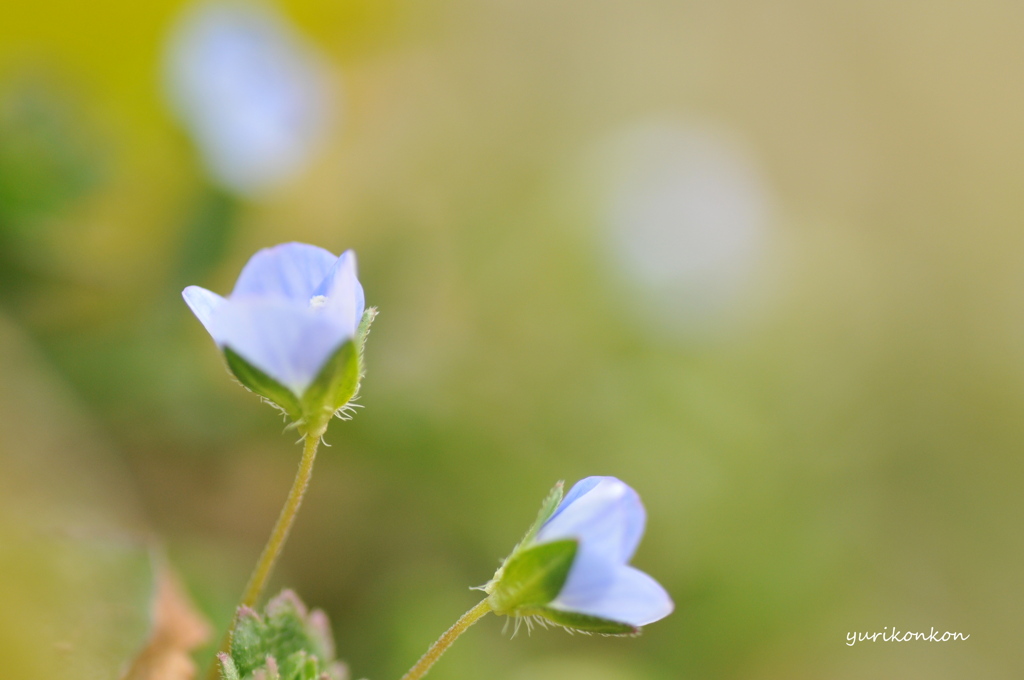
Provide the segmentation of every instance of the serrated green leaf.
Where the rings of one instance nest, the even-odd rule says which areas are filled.
[[[229,347],[224,347],[223,352],[229,369],[244,387],[279,406],[294,420],[302,418],[302,407],[298,398],[292,391],[252,365]]]
[[[318,609],[308,613],[305,606],[293,592],[285,590],[266,605],[262,616],[247,608],[240,609],[231,646],[231,655],[242,680],[318,680],[326,673],[329,677],[335,665],[333,657],[333,642],[327,617]]]
[[[573,612],[568,612],[547,607],[539,607],[539,608],[521,611],[521,615],[530,616],[540,616],[558,625],[574,631],[615,636],[634,636],[640,634],[640,628],[631,625],[601,618]]]
[[[321,369],[318,375],[306,390],[301,399],[302,410],[307,422],[311,424],[323,418],[330,418],[332,414],[349,402],[355,395],[359,387],[360,371],[359,353],[354,340],[347,340],[334,352]]]
[[[245,677],[249,675],[256,669],[264,665],[270,648],[269,639],[269,627],[252,609],[244,608],[239,611],[232,637],[230,650],[232,659],[240,676]]]
[[[494,584],[490,596],[491,606],[497,614],[510,615],[522,608],[537,608],[546,605],[557,597],[567,578],[577,551],[577,542],[573,540],[561,540],[530,547],[513,555],[502,568],[499,580]]]
[[[300,650],[288,657],[281,665],[280,676],[281,680],[319,680],[320,673],[318,659],[308,654],[304,651]]]
[[[302,617],[304,614],[292,603],[278,596],[267,605],[265,617],[260,617],[250,610],[243,610],[240,614],[232,639],[231,654],[242,677],[247,676],[257,669],[264,666],[268,655],[277,659],[283,659],[304,648],[307,643]]]
[[[304,629],[307,640],[307,645],[306,649],[323,663],[327,663],[335,658],[335,649],[333,637],[329,620],[322,610],[317,609],[310,612],[304,619],[305,625]]]
[[[252,676],[243,680],[282,680],[276,659],[272,656],[267,656],[263,667],[255,671]]]

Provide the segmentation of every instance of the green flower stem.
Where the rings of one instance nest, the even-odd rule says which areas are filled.
[[[262,593],[285,543],[311,479],[314,462],[322,433],[321,429],[319,432],[311,432],[306,435],[301,461],[291,489],[271,534],[251,575],[238,607],[254,607]],[[235,624],[234,619],[218,651],[229,652],[231,637]],[[216,658],[207,676],[209,680],[216,680],[220,677]]]
[[[426,675],[431,667],[457,638],[479,619],[492,610],[488,597],[486,598],[465,614],[435,642],[411,669],[400,680],[418,680]]]
[[[310,434],[306,436],[301,462],[290,492],[269,539],[249,580],[239,606],[253,607],[257,602],[262,592],[285,543],[311,479],[314,462],[320,440],[320,434]]]

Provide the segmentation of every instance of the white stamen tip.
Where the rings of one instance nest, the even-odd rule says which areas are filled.
[[[327,301],[327,297],[323,295],[316,295],[311,298],[309,303],[311,308],[316,309],[324,306]]]

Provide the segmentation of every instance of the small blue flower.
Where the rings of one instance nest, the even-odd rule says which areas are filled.
[[[496,613],[518,616],[537,616],[572,629],[613,634],[633,633],[641,626],[660,620],[672,612],[675,606],[666,591],[652,577],[628,565],[644,532],[646,514],[637,492],[617,478],[594,476],[579,481],[555,508],[562,491],[558,487],[541,512],[538,522],[501,568],[487,588]]]
[[[361,371],[360,356],[366,326],[375,310],[366,310],[363,289],[357,278],[355,253],[347,251],[338,257],[319,247],[298,243],[286,243],[259,251],[245,265],[230,295],[226,298],[198,286],[190,286],[183,291],[185,301],[228,358],[231,369],[247,387],[278,404],[296,418],[308,417],[313,409],[326,408],[332,413],[343,406],[354,394]],[[332,382],[333,376],[324,376],[324,372],[340,349],[352,346],[342,369],[356,376],[344,375],[352,387],[339,405],[328,398],[325,403],[304,404],[303,400],[316,381]],[[278,391],[267,394],[266,384]],[[288,394],[278,394],[282,387]]]

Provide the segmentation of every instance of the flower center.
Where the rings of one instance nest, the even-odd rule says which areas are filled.
[[[328,300],[327,296],[323,295],[316,295],[311,298],[309,304],[311,309],[316,310],[322,308],[326,304]]]

